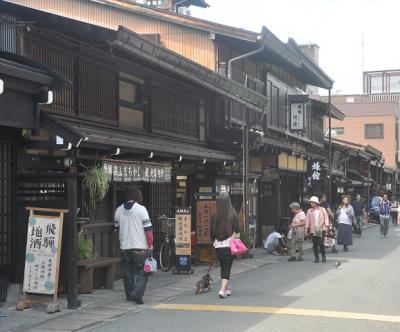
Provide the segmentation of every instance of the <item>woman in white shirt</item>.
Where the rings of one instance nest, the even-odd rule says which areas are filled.
[[[353,239],[352,234],[353,226],[354,212],[353,208],[350,203],[350,199],[348,195],[344,195],[342,200],[342,204],[339,207],[337,211],[338,234],[337,238],[338,244],[344,246],[343,250],[348,252],[348,246],[353,244]]]

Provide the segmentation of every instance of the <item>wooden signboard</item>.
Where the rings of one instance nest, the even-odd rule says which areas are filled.
[[[191,213],[190,208],[177,208],[176,213],[175,220],[175,239],[176,255],[189,256],[191,255]]]
[[[197,244],[210,244],[212,243],[210,235],[211,217],[215,214],[216,208],[216,200],[196,200],[196,226]]]
[[[69,210],[37,208],[27,207],[26,209],[30,211],[27,236],[23,290],[22,300],[18,301],[17,308],[21,310],[30,307],[33,300],[28,297],[28,293],[32,294],[53,295],[53,303],[48,305],[48,312],[52,312],[59,311],[59,306],[57,303],[57,298],[59,270],[61,251],[63,220],[63,215]],[[52,216],[35,214],[40,211],[55,214]]]

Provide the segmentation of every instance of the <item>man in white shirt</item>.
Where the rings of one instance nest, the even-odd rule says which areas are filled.
[[[127,300],[136,302],[138,304],[143,304],[143,297],[147,282],[147,276],[144,271],[144,263],[149,254],[149,251],[153,250],[153,237],[152,224],[146,208],[140,204],[143,199],[141,191],[136,187],[128,190],[127,195],[126,202],[117,208],[115,214],[115,219],[116,227],[119,227],[119,233],[121,253],[121,267],[124,279],[124,286]]]

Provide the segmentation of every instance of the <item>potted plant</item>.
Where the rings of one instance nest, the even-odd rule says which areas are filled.
[[[111,178],[109,174],[99,165],[96,165],[92,167],[87,167],[87,171],[83,179],[83,185],[84,189],[88,192],[91,198],[95,201],[101,201],[106,195],[109,189]]]
[[[96,254],[93,248],[91,241],[90,241],[84,237],[83,232],[83,228],[78,234],[76,240],[76,250],[77,256],[81,259],[86,259],[95,258]]]

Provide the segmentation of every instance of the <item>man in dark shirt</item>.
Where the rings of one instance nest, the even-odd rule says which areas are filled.
[[[320,200],[320,206],[326,209],[327,212],[329,217],[331,223],[334,219],[334,215],[329,204],[327,200],[327,198],[326,194],[322,194]]]
[[[361,237],[362,229],[363,217],[365,213],[365,209],[364,204],[361,200],[361,197],[358,193],[355,200],[352,203],[352,204],[354,211],[355,218],[355,222],[354,226],[356,234],[360,237]]]

